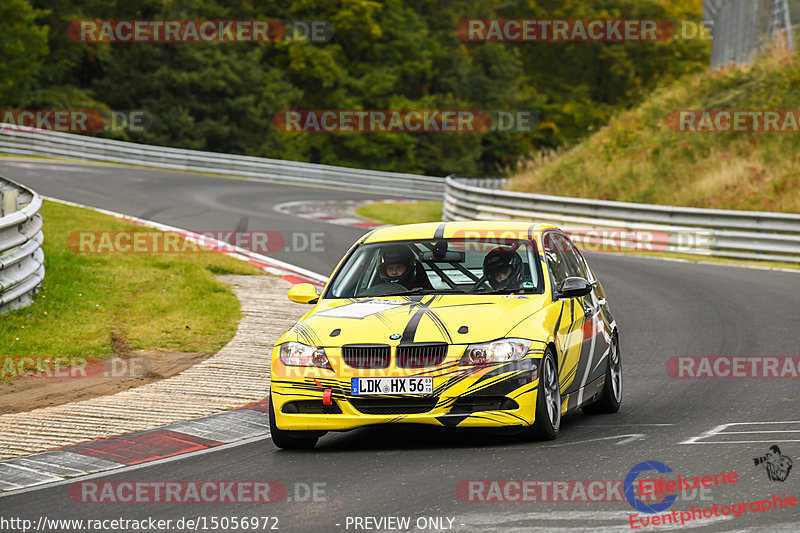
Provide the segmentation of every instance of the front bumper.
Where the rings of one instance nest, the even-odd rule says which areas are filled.
[[[361,370],[347,367],[334,357],[330,357],[334,371],[312,368],[285,367],[273,356],[271,391],[276,423],[281,430],[309,430],[342,431],[375,424],[424,424],[451,427],[507,427],[532,425],[534,421],[540,358],[529,356],[519,361],[475,366],[458,366],[458,357],[448,357],[444,363],[434,368],[420,369],[389,368],[380,370]],[[433,395],[351,395],[351,377],[420,377],[433,376]],[[330,400],[327,406],[323,401],[327,389]]]

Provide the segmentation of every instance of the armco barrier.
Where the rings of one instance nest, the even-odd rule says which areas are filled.
[[[800,215],[779,213],[693,208],[562,197],[509,191],[499,189],[503,182],[496,180],[463,179],[450,176],[446,179],[443,212],[443,220],[517,220],[552,223],[568,230],[578,230],[585,234],[597,229],[601,240],[603,231],[617,231],[632,235],[661,236],[653,243],[658,250],[742,259],[780,261],[800,263]],[[631,249],[638,244],[633,240]]]
[[[10,180],[0,177],[0,313],[31,304],[34,294],[44,279],[44,254],[41,248],[43,240],[42,228],[43,222],[39,210],[43,202],[37,193]]]
[[[744,259],[782,261],[800,263],[800,215],[795,214],[690,208],[550,196],[500,190],[504,180],[442,178],[359,169],[153,146],[1,124],[0,129],[0,153],[125,163],[151,167],[209,172],[271,182],[332,187],[346,190],[389,193],[414,198],[444,200],[443,220],[473,220],[477,219],[516,220],[551,222],[568,229],[583,230],[615,230],[628,233],[656,233],[661,240],[653,241],[662,250],[694,254]]]
[[[0,153],[121,163],[178,170],[185,170],[245,177],[261,181],[331,187],[364,192],[379,192],[424,199],[441,199],[445,181],[441,178],[289,161],[155,146],[17,126],[9,124],[0,124]]]

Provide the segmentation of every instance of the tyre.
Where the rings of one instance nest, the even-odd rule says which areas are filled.
[[[551,348],[547,348],[542,359],[539,375],[539,389],[537,394],[534,424],[524,430],[524,437],[529,440],[552,440],[556,438],[560,428],[562,404],[556,359]]]
[[[605,381],[601,395],[597,401],[582,408],[583,412],[587,414],[601,414],[614,413],[618,411],[620,407],[622,398],[622,368],[618,337],[615,332],[612,337],[606,372]]]
[[[315,447],[319,438],[325,432],[313,431],[289,431],[279,429],[276,424],[272,399],[270,392],[269,401],[269,422],[272,441],[278,448],[290,450],[311,449]]]

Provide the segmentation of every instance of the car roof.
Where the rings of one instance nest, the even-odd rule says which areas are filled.
[[[436,222],[385,227],[374,230],[363,237],[361,243],[370,243],[420,239],[433,239],[496,237],[530,239],[538,240],[542,230],[556,228],[551,224],[516,221],[455,221],[453,222]]]

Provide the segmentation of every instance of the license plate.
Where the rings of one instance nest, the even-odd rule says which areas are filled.
[[[375,395],[419,394],[433,394],[433,377],[423,377],[421,378],[351,378],[351,394],[356,395],[364,395],[368,394]]]

